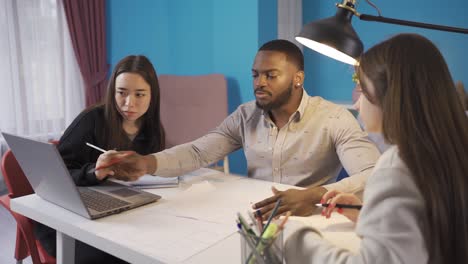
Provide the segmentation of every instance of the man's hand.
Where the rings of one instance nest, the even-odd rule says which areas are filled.
[[[361,201],[356,195],[347,193],[342,193],[335,190],[331,190],[326,193],[323,197],[321,203],[327,203],[330,205],[322,210],[322,215],[329,219],[331,214],[335,209],[338,213],[342,214],[352,221],[357,223],[358,216],[360,211],[355,209],[344,209],[335,207],[337,203],[341,204],[352,205],[362,205]]]
[[[274,187],[272,186],[273,196],[256,203],[253,205],[253,209],[259,210],[264,220],[268,219],[275,205],[276,201],[281,197],[282,201],[276,215],[276,217],[289,211],[296,216],[307,216],[312,214],[317,208],[315,204],[319,202],[321,198],[326,191],[326,189],[322,187],[315,187],[302,190],[293,189],[289,189],[285,191],[279,191]]]
[[[96,175],[98,178],[102,177],[102,179],[107,176],[115,178],[119,180],[128,181],[134,181],[136,180],[145,174],[149,174],[153,173],[156,169],[156,159],[151,155],[142,156],[132,151],[125,151],[121,152],[113,151],[108,151],[100,156],[96,164]],[[104,177],[101,175],[105,175]]]
[[[98,180],[102,180],[106,178],[107,177],[111,177],[115,174],[111,167],[112,164],[114,164],[127,156],[132,154],[134,152],[128,152],[124,154],[119,155],[117,151],[113,150],[109,150],[111,151],[107,151],[99,156],[97,161],[95,165],[95,170],[94,172]]]

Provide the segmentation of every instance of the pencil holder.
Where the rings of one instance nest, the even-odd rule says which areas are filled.
[[[240,233],[241,251],[241,263],[246,264],[279,264],[283,263],[283,232],[280,232],[275,236],[267,239],[263,238],[259,240],[258,236],[250,234]]]

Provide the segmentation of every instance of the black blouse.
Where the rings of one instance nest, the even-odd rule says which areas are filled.
[[[105,126],[104,109],[102,105],[82,112],[71,124],[65,131],[59,141],[58,149],[68,169],[76,184],[80,186],[95,185],[100,183],[94,172],[95,165],[98,158],[102,153],[86,145],[86,142],[102,148],[105,144],[99,133],[103,131]],[[150,138],[141,130],[133,140],[131,149],[142,155],[149,154],[153,152],[150,148]]]

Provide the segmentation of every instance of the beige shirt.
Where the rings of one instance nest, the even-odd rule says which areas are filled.
[[[380,155],[374,144],[369,141],[366,133],[362,131],[355,118],[345,109],[319,97],[310,97],[304,90],[300,105],[297,110],[290,118],[288,123],[280,129],[272,122],[268,114],[256,106],[255,101],[243,104],[220,124],[215,130],[196,140],[155,154],[158,162],[158,168],[155,174],[162,176],[171,176],[180,175],[217,161],[235,150],[243,148],[248,164],[248,176],[257,179],[299,186],[320,185],[334,182],[343,165],[351,177],[327,187],[350,192],[356,192],[362,190],[366,179]]]

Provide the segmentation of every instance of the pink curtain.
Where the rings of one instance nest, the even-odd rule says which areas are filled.
[[[63,0],[67,20],[73,46],[78,63],[85,82],[85,88],[86,106],[94,104],[98,102],[103,98],[106,88],[106,78],[109,67],[107,63],[106,52],[106,33],[105,0]]]

